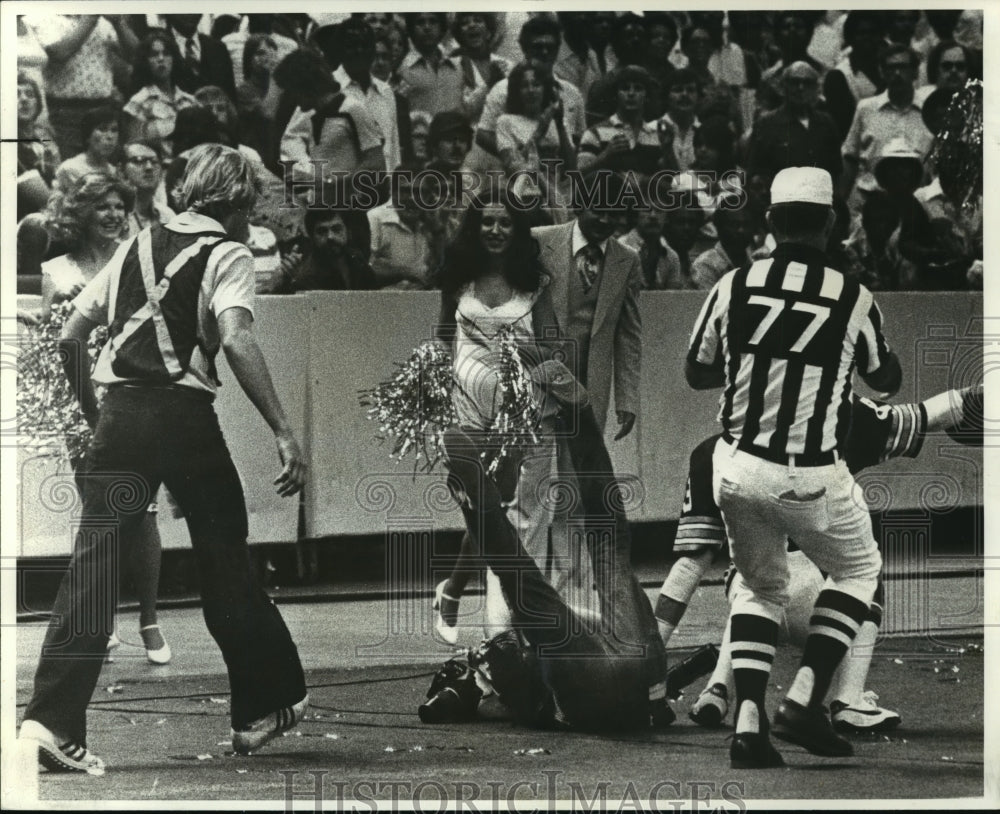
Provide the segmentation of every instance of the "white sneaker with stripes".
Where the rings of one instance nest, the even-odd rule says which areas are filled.
[[[835,699],[831,704],[832,722],[836,730],[842,732],[882,732],[894,729],[900,724],[901,719],[898,713],[878,706],[878,696],[874,691],[866,690],[859,699],[850,703]]]
[[[302,720],[309,705],[309,698],[308,693],[301,701],[290,707],[282,708],[252,723],[247,729],[239,730],[232,730],[232,740],[234,751],[242,755],[249,755],[258,750],[273,739],[294,728]]]
[[[52,731],[37,721],[25,720],[20,727],[19,740],[31,740],[37,743],[39,764],[51,772],[85,772],[92,775],[101,776],[105,774],[105,765],[102,759],[93,754],[83,745],[70,740],[60,744]]]

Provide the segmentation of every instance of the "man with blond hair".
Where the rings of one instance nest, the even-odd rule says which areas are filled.
[[[61,337],[64,368],[94,437],[81,471],[83,510],[75,546],[53,611],[19,738],[36,742],[40,763],[50,770],[104,774],[104,762],[86,748],[86,710],[99,677],[117,600],[117,561],[162,482],[171,491],[186,518],[198,567],[205,620],[227,663],[231,689],[232,740],[235,751],[246,755],[300,722],[309,701],[297,650],[278,610],[256,581],[249,560],[247,515],[243,491],[212,406],[218,382],[214,359],[221,347],[238,382],[274,433],[282,469],[274,482],[280,495],[291,496],[302,490],[306,479],[303,455],[274,389],[268,369],[253,334],[254,273],[251,253],[243,243],[248,235],[247,216],[259,192],[253,169],[236,150],[208,143],[192,151],[179,193],[184,211],[165,224],[154,223],[123,244],[105,268],[77,296]],[[100,356],[92,379],[108,389],[99,407],[92,382],[85,372],[87,338],[98,325],[108,325],[109,339]]]

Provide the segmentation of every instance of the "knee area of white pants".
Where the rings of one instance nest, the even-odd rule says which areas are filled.
[[[868,578],[838,578],[828,577],[823,587],[824,590],[834,590],[851,596],[867,605],[871,603],[878,585],[878,573]]]
[[[741,586],[734,585],[732,595],[730,615],[747,614],[765,617],[776,623],[780,624],[784,614],[784,601],[775,601],[772,597],[753,592],[745,584]]]

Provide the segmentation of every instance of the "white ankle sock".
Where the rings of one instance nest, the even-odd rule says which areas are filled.
[[[808,667],[800,667],[796,675],[793,683],[786,696],[787,699],[795,702],[805,707],[809,706],[811,701],[815,679],[812,668]]]
[[[756,704],[751,701],[744,701],[740,705],[736,721],[736,733],[760,733],[760,712]]]

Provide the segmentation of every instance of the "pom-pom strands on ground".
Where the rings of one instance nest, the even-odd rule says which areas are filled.
[[[936,135],[933,159],[939,175],[953,178],[961,191],[961,204],[963,208],[975,206],[978,198],[982,195],[983,171],[983,83],[978,80],[969,80],[964,88],[953,95],[946,113],[942,129]]]
[[[366,417],[379,423],[379,440],[384,441],[390,436],[395,439],[390,456],[401,460],[411,450],[415,455],[414,475],[419,468],[429,472],[443,456],[443,433],[456,419],[451,393],[453,382],[453,366],[451,354],[435,343],[428,341],[417,347],[392,379],[362,393],[361,405],[368,408]]]
[[[487,465],[487,475],[494,476],[502,460],[514,450],[538,443],[537,428],[540,412],[534,393],[533,383],[522,365],[513,329],[508,325],[498,332],[500,380],[499,385],[501,393],[500,404],[487,437],[488,452],[482,453]]]
[[[58,345],[63,326],[73,307],[68,300],[54,306],[49,321],[28,328],[18,356],[18,385],[16,405],[17,430],[22,444],[49,451],[54,457],[63,454],[61,442],[65,442],[65,451],[71,465],[75,468],[85,453],[92,435],[63,370],[63,355]],[[106,339],[106,329],[102,327],[91,334],[88,349],[92,365]]]

